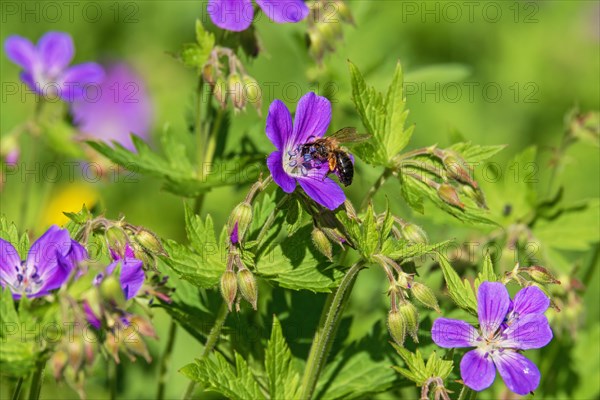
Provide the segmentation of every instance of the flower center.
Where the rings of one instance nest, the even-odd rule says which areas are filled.
[[[477,347],[485,352],[485,357],[492,355],[496,352],[503,352],[506,348],[503,342],[507,339],[507,335],[503,333],[504,330],[500,328],[497,332],[489,337],[479,336],[476,340],[478,343]]]
[[[311,152],[304,149],[304,145],[298,145],[295,149],[289,150],[283,155],[283,159],[282,161],[284,170],[288,175],[293,176],[302,177],[307,176],[311,169],[318,168],[322,165],[322,162],[314,157]]]
[[[30,272],[26,270],[26,262],[22,260],[20,266],[15,267],[17,273],[15,281],[11,282],[4,281],[11,287],[13,292],[18,293],[24,293],[27,295],[32,294],[38,292],[40,287],[42,286],[44,282],[38,272],[37,266]]]

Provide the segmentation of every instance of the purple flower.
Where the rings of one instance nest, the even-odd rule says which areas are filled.
[[[129,150],[135,150],[130,135],[132,133],[144,139],[148,139],[152,123],[152,105],[143,80],[127,65],[122,63],[113,65],[107,68],[106,76],[95,95],[91,93],[84,98],[71,104],[74,123],[86,138],[103,140],[107,142],[116,141]]]
[[[345,201],[345,195],[342,189],[331,179],[327,176],[329,172],[329,165],[302,155],[301,148],[305,143],[312,141],[323,136],[328,128],[331,118],[331,103],[325,98],[310,92],[301,98],[298,104],[293,126],[290,113],[282,101],[276,100],[271,103],[267,117],[266,128],[267,136],[277,149],[268,156],[267,165],[275,182],[287,193],[293,193],[297,181],[302,188],[315,202],[333,211]]]
[[[467,386],[474,390],[479,391],[486,389],[494,382],[496,368],[509,389],[515,393],[525,395],[535,390],[540,383],[540,373],[535,364],[521,354],[521,350],[541,348],[548,344],[553,336],[547,319],[543,314],[549,306],[549,298],[537,287],[528,287],[520,290],[512,302],[504,285],[497,282],[483,282],[478,289],[478,307],[479,331],[464,321],[442,318],[435,320],[432,329],[432,339],[438,346],[446,348],[467,347],[477,347],[464,355],[460,365],[462,379]]]
[[[215,25],[222,29],[233,31],[242,31],[246,29],[251,25],[254,14],[254,8],[251,0],[208,0],[207,11],[211,19]],[[307,17],[309,9],[302,0],[256,0],[256,2],[261,8],[268,18],[278,23],[295,23],[300,21]]]
[[[66,101],[71,102],[78,98],[82,97],[86,90],[86,86],[93,84],[99,84],[105,75],[102,67],[95,63],[90,62],[68,67],[74,56],[74,47],[72,38],[69,34],[61,32],[48,32],[41,37],[36,46],[29,40],[17,35],[9,36],[5,42],[5,51],[9,59],[23,69],[20,75],[22,81],[38,94],[47,97],[57,96]]]
[[[129,245],[127,244],[124,257],[111,250],[111,252],[114,262],[107,266],[105,273],[100,273],[95,277],[94,282],[95,285],[99,285],[104,280],[106,276],[112,274],[120,264],[120,272],[119,281],[126,300],[128,300],[136,296],[144,282],[145,276],[143,268],[143,262],[135,258],[135,254]]]
[[[238,222],[236,222],[230,234],[230,240],[232,244],[238,244],[239,242],[239,231]]]
[[[68,231],[53,225],[31,246],[26,261],[21,261],[18,252],[8,241],[0,238],[0,285],[11,290],[15,299],[19,299],[22,294],[30,298],[34,298],[46,295],[51,291],[57,289],[66,281],[77,264],[87,258],[87,252],[79,243],[70,238]]]

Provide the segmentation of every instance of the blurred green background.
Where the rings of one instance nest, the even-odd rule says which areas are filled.
[[[251,109],[233,117],[228,147],[234,150],[243,136],[251,138],[265,155],[273,149],[264,134],[264,119],[270,101],[281,97],[292,110],[301,95],[311,89],[329,96],[333,103],[332,131],[345,126],[362,126],[350,99],[350,87],[346,59],[358,65],[368,82],[384,91],[398,60],[403,64],[411,123],[417,124],[409,149],[436,144],[448,146],[457,132],[471,142],[488,145],[505,144],[509,146],[492,160],[504,167],[513,156],[532,144],[538,146],[536,184],[544,194],[549,180],[549,162],[564,133],[564,116],[575,106],[582,111],[597,110],[600,105],[600,5],[594,1],[511,2],[409,2],[411,1],[348,1],[356,25],[344,27],[344,38],[320,67],[306,54],[305,23],[278,26],[262,16],[255,26],[263,51],[255,61],[244,60],[249,72],[263,87],[262,117]],[[169,54],[194,39],[194,21],[199,18],[206,22],[205,1],[162,1],[80,2],[2,2],[2,42],[9,34],[19,34],[35,41],[47,30],[61,30],[73,35],[76,47],[75,62],[98,60],[126,60],[146,81],[153,101],[155,135],[168,125],[172,131],[187,131],[196,81],[195,71],[186,69]],[[140,176],[136,182],[64,182],[55,186],[43,205],[27,205],[39,211],[38,226],[28,227],[39,233],[63,211],[79,211],[82,201],[98,200],[95,209],[114,219],[123,213],[131,223],[148,227],[164,237],[184,241],[182,199],[163,191],[159,181]],[[542,371],[560,370],[551,383],[542,378],[543,398],[566,398],[562,385],[578,385],[570,394],[574,398],[595,398],[599,395],[600,353],[600,290],[596,266],[584,297],[583,324],[576,340],[549,347],[529,356],[540,362],[547,354],[553,364],[541,366]],[[563,185],[566,202],[600,196],[599,148],[578,142],[569,149],[555,185]],[[364,336],[374,322],[383,320],[388,306],[381,272],[367,271],[359,278],[350,309],[362,321],[353,325],[349,339]],[[35,99],[21,87],[17,94],[9,94],[7,88],[18,82],[18,68],[4,56],[0,59],[2,92],[0,130],[4,135],[31,115]],[[386,196],[396,212],[423,225],[433,241],[451,238],[463,239],[477,231],[446,219],[413,216],[400,197],[397,182],[389,182],[376,199],[383,205]],[[154,396],[157,368],[139,359],[132,368],[127,361],[119,369],[126,373],[118,385],[122,398],[146,398]],[[179,398],[187,382],[176,370],[200,354],[201,344],[179,329],[167,392],[168,396]],[[226,188],[213,191],[207,195],[204,211],[212,214],[218,227],[224,223],[230,210],[243,196],[246,188]],[[1,191],[2,211],[11,220],[22,203],[19,175],[8,177]],[[358,161],[355,182],[346,192],[357,203],[380,172]],[[161,340],[150,343],[155,362],[164,344],[169,318],[160,310],[154,315]],[[100,371],[88,383],[90,398],[106,396],[104,374]],[[45,386],[41,398],[78,397],[64,385]],[[50,199],[62,196],[58,205],[48,206]],[[513,177],[505,168],[501,180]],[[600,229],[600,220],[590,222]],[[492,399],[498,392],[487,394]]]

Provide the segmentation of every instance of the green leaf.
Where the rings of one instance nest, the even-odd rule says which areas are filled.
[[[468,163],[477,163],[485,160],[493,156],[502,150],[507,146],[505,145],[498,145],[486,146],[473,144],[470,142],[461,142],[453,145],[448,148],[461,155],[462,158]]]
[[[34,369],[37,355],[35,342],[27,341],[23,341],[19,338],[11,336],[4,339],[0,347],[0,369],[3,375],[7,375],[15,377],[24,377],[31,373]]]
[[[419,386],[423,386],[431,377],[440,377],[443,381],[449,376],[453,368],[453,363],[451,360],[447,361],[439,357],[435,351],[431,354],[426,363],[423,359],[421,354],[418,349],[413,353],[408,350],[393,343],[392,344],[405,363],[407,368],[394,367],[395,370],[408,379],[414,382]]]
[[[259,388],[258,384],[253,375],[250,371],[246,362],[241,355],[235,352],[235,370],[219,352],[213,352],[211,357],[200,360],[196,360],[196,363],[188,364],[179,371],[191,380],[201,382],[206,390],[216,392],[228,398],[244,400],[249,399],[265,399],[265,397]]]
[[[311,243],[311,226],[305,226],[292,235],[273,245],[257,258],[255,272],[268,280],[276,282],[283,287],[296,290],[310,290],[316,292],[329,292],[337,286],[343,275],[342,271],[334,266],[321,254],[315,250]]]
[[[494,271],[492,260],[489,251],[485,256],[483,264],[483,269],[478,275],[475,281],[475,285],[476,291],[480,284],[485,281],[494,282],[498,281],[498,277],[496,275]]]
[[[8,289],[0,289],[0,336],[5,337],[6,332],[5,329],[8,324],[17,324],[20,322],[19,317],[15,309],[13,297],[11,291]]]
[[[283,209],[285,213],[285,220],[284,220],[288,236],[290,236],[297,232],[300,227],[306,222],[305,213],[300,202],[297,197],[294,196],[287,201],[284,206]]]
[[[265,355],[265,368],[268,376],[270,397],[272,399],[294,399],[298,397],[298,393],[300,376],[294,365],[292,354],[283,336],[280,323],[274,316],[271,337],[268,343]]]
[[[438,258],[450,296],[455,303],[461,308],[472,314],[477,315],[477,303],[475,294],[468,280],[461,281],[459,276],[444,255],[438,252]]]
[[[217,285],[221,276],[225,270],[226,264],[226,231],[222,231],[218,242],[216,238],[212,218],[208,214],[204,222],[198,215],[194,215],[192,211],[187,205],[185,209],[186,228],[187,236],[190,242],[190,246],[185,246],[169,239],[163,244],[170,257],[164,259],[165,263],[178,273],[181,278],[186,280],[198,287],[209,288]]]
[[[181,54],[181,59],[186,66],[197,69],[199,75],[202,73],[202,68],[206,63],[215,45],[215,38],[213,34],[205,30],[200,20],[196,20],[196,43],[192,43],[184,44]]]
[[[403,78],[401,64],[397,64],[393,78],[385,97],[373,88],[368,86],[358,68],[349,61],[352,90],[352,96],[355,106],[368,133],[373,135],[370,141],[355,147],[355,153],[368,163],[375,165],[392,166],[392,159],[408,144],[415,126],[404,128],[408,114],[403,86]]]
[[[374,211],[370,203],[361,224],[361,236],[359,242],[359,250],[365,260],[370,259],[376,252],[379,242],[380,235],[376,225]]]

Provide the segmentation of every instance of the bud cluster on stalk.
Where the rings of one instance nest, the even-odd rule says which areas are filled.
[[[354,24],[353,18],[347,5],[343,0],[314,0],[309,4],[310,10],[308,18],[308,28],[307,33],[309,44],[309,53],[320,65],[326,52],[334,52],[336,43],[343,39],[342,23]]]
[[[258,82],[251,76],[246,71],[241,61],[231,49],[219,46],[215,46],[212,50],[208,59],[202,68],[202,79],[210,85],[213,95],[222,108],[225,109],[229,100],[236,111],[243,111],[248,104],[254,107],[260,115],[262,102],[262,93]],[[224,58],[228,59],[226,63],[220,62]]]
[[[253,210],[250,201],[246,200],[236,206],[230,215],[227,225],[230,243],[228,251],[226,269],[221,277],[220,284],[221,293],[231,312],[235,302],[237,311],[239,309],[239,304],[242,299],[246,300],[256,311],[257,307],[258,291],[255,275],[246,267],[241,257],[242,247],[245,235],[252,221]]]

